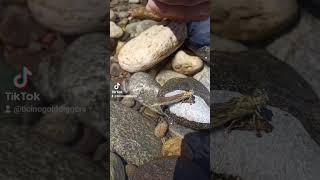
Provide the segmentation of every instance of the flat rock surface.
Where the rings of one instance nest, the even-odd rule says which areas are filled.
[[[299,120],[290,114],[278,108],[269,106],[268,108],[274,113],[271,123],[275,128],[271,133],[265,134],[260,138],[256,137],[254,132],[242,131],[233,131],[229,134],[225,134],[223,129],[212,132],[210,139],[210,147],[211,165],[216,173],[226,173],[238,175],[244,179],[267,180],[273,179],[274,180],[315,180],[319,178],[320,174],[320,146],[314,142]],[[224,102],[231,97],[239,95],[234,93],[228,93],[224,95]],[[217,92],[216,94],[213,94],[213,99],[221,98],[222,93]]]
[[[111,149],[121,156],[128,162],[139,166],[153,159],[157,158],[161,156],[161,143],[159,139],[154,135],[154,131],[155,125],[149,120],[144,117],[138,112],[132,109],[128,108],[124,106],[119,103],[111,101],[110,108],[110,139]]]
[[[277,39],[267,47],[268,51],[280,60],[285,62],[290,65],[306,79],[311,85],[316,93],[320,98],[320,61],[319,63],[320,55],[320,51],[315,47],[319,47],[320,43],[320,20],[314,17],[306,11],[302,10],[300,21],[297,25],[292,31]]]
[[[84,123],[95,128],[104,135],[107,125],[106,117],[102,117],[105,111],[104,107],[105,105],[104,99],[108,96],[108,85],[106,77],[106,71],[107,67],[106,60],[108,57],[108,53],[106,41],[107,37],[105,34],[97,33],[84,35],[75,40],[67,49],[60,59],[49,59],[41,62],[39,69],[40,78],[36,82],[37,86],[44,95],[49,95],[51,99],[55,99],[61,96],[67,106],[86,108],[86,113],[81,113],[80,120]]]
[[[152,161],[138,168],[134,175],[133,174],[132,180],[193,180],[197,179],[202,180],[209,179],[209,175],[198,166],[191,161],[190,160],[179,158],[174,156],[172,157],[168,157]]]
[[[11,124],[2,122],[0,128],[0,179],[12,179],[16,180],[39,179],[61,179],[76,180],[80,179],[87,180],[93,180],[91,179],[101,180],[105,180],[105,172],[103,168],[92,162],[91,159],[80,154],[75,153],[69,149],[57,145],[40,136],[36,135],[25,129]]]

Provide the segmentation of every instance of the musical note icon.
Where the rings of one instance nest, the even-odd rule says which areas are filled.
[[[114,89],[117,90],[119,89],[121,84],[120,83],[116,83],[118,84],[114,85]]]
[[[22,68],[22,72],[15,76],[14,81],[14,83],[15,87],[20,88],[25,88],[27,86],[28,82],[28,76],[32,76],[32,73],[27,67],[23,66]]]

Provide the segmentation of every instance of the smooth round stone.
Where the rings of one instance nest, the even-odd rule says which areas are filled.
[[[198,165],[193,162],[189,160],[184,158],[180,158],[175,156],[170,156],[172,157],[166,157],[156,160],[150,162],[139,167],[135,173],[132,178],[132,180],[148,180],[152,179],[167,180],[193,180],[197,179],[202,180],[210,179],[209,177],[209,173],[200,168]]]
[[[195,73],[200,71],[203,67],[203,62],[199,57],[190,55],[181,50],[177,52],[172,61],[172,66],[173,70],[179,73],[187,75],[191,75]]]
[[[198,81],[192,78],[175,78],[177,79],[172,79],[167,82],[164,86],[162,86],[157,96],[165,96],[169,93],[175,92],[178,93],[177,89],[178,90],[188,91],[189,90],[193,90],[195,98],[195,103],[190,105],[189,103],[180,103],[174,104],[168,107],[165,111],[173,120],[182,125],[186,127],[198,130],[201,129],[208,129],[210,124],[210,94],[206,87],[205,87]],[[198,114],[196,116],[189,114],[191,111],[193,115],[194,114]],[[203,116],[205,119],[199,118]]]
[[[248,49],[247,47],[239,42],[232,40],[217,36],[213,34],[211,34],[211,51],[225,52],[228,53],[237,53],[245,51],[249,50]]]
[[[76,34],[92,32],[101,31],[106,28],[105,22],[108,8],[108,4],[107,1],[95,0],[67,0],[69,1],[61,0],[57,0],[53,1],[49,0],[28,0],[28,5],[32,13],[34,18],[41,24],[46,26],[49,28],[65,34]]]
[[[189,102],[183,103],[177,103],[169,106],[169,110],[171,114],[182,119],[186,119],[187,120],[186,125],[189,121],[194,123],[196,127],[197,126],[204,126],[204,127],[208,126],[209,123],[210,125],[210,108],[202,98],[196,95],[194,95],[195,99],[193,104],[187,103]],[[165,97],[168,97],[183,93],[186,91],[178,90],[177,90],[172,92],[165,94]],[[191,123],[190,124],[190,126],[194,126]]]
[[[125,96],[121,101],[121,103],[127,107],[133,107],[135,105],[135,101],[133,97],[129,96]]]
[[[132,75],[129,81],[128,90],[129,88],[130,95],[134,96],[135,100],[146,106],[150,106],[150,105],[154,104],[154,100],[158,93],[160,88],[160,86],[149,74],[141,72],[139,72]]]
[[[61,113],[55,112],[56,113],[52,113],[46,114],[34,128],[35,131],[48,138],[56,142],[61,143],[70,143],[74,141],[79,135],[80,131],[80,127],[78,122],[75,120],[75,116],[69,115],[65,113]]]
[[[123,34],[123,29],[122,31],[121,27],[117,26],[114,22],[110,21],[110,38],[120,38]]]
[[[171,70],[162,70],[157,74],[156,79],[156,81],[162,86],[169,80],[175,78],[186,78],[187,76],[183,74],[181,74]]]
[[[187,36],[187,29],[185,23],[176,23],[172,22],[166,26],[160,25],[155,25],[144,31],[140,35],[126,43],[119,53],[118,57],[120,66],[125,70],[131,72],[145,71],[145,70],[149,69],[163,60],[177,50],[183,43]]]
[[[204,68],[199,72],[193,76],[193,78],[202,83],[208,90],[209,92],[210,90],[210,68],[208,66],[204,65]]]
[[[231,39],[245,41],[253,41],[266,40],[271,38],[280,33],[287,28],[297,19],[298,15],[298,6],[296,0],[285,0],[281,1],[275,0],[264,1],[258,0],[234,0],[228,1],[220,0],[216,0],[215,3],[211,3],[211,19],[212,17],[211,24],[212,30],[215,34]]]
[[[126,32],[128,32],[132,38],[137,36],[143,32],[144,31],[153,26],[158,24],[158,22],[157,21],[149,20],[143,20],[141,21],[140,21],[128,24],[126,27]]]
[[[110,155],[110,180],[126,180],[125,168],[123,163],[120,157],[114,153],[111,152]]]

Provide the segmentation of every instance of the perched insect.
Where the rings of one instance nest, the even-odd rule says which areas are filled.
[[[272,131],[273,127],[269,122],[269,119],[263,115],[262,110],[263,112],[267,103],[269,99],[267,95],[261,95],[257,96],[245,96],[233,98],[229,101],[225,103],[220,103],[214,104],[213,109],[213,120],[211,124],[211,128],[217,128],[222,126],[226,126],[227,133],[234,129],[247,130],[256,130],[256,134],[259,138],[262,136],[260,131],[263,130],[268,133]]]

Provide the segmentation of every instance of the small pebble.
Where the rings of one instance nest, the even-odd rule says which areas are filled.
[[[161,138],[165,136],[168,130],[169,125],[168,124],[166,121],[163,121],[159,123],[158,124],[155,129],[154,133],[156,137]]]
[[[113,76],[119,76],[121,71],[120,65],[117,63],[112,63],[110,66],[110,74]]]
[[[135,102],[134,98],[127,96],[125,96],[121,101],[122,104],[130,108],[134,106],[135,104]]]
[[[127,175],[129,178],[133,176],[136,171],[138,167],[136,165],[132,164],[129,164],[125,166],[125,170]]]
[[[123,34],[123,30],[117,25],[112,21],[110,21],[110,37],[113,38],[120,38]]]
[[[179,51],[178,51],[172,61],[172,66],[173,70],[179,73],[187,75],[191,75],[200,71],[203,67],[203,62],[199,57],[195,56],[188,55],[187,53],[181,50]]]
[[[140,3],[140,0],[129,0],[129,3],[137,4]]]

